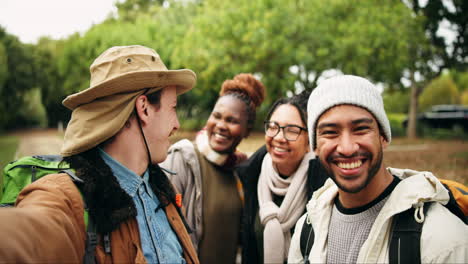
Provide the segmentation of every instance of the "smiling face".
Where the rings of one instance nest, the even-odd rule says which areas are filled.
[[[360,107],[349,105],[340,105],[332,108],[325,112],[319,119],[317,123],[316,130],[317,147],[315,151],[320,161],[330,176],[341,190],[348,193],[358,193],[366,189],[372,189],[371,184],[378,185],[378,182],[384,180],[385,171],[382,165],[383,149],[387,147],[387,142],[384,137],[380,134],[378,123],[371,113]]]
[[[177,101],[176,88],[175,86],[164,87],[161,93],[160,102],[158,105],[148,104],[148,111],[149,117],[148,127],[145,133],[149,136],[148,143],[151,152],[152,162],[154,164],[159,163],[165,160],[167,156],[167,151],[170,145],[169,137],[180,127],[176,112]]]
[[[280,130],[280,132],[273,137],[265,135],[266,146],[275,167],[281,175],[290,176],[296,171],[304,156],[309,151],[308,138],[306,131],[301,131],[298,137],[295,141],[289,141],[284,138],[284,130]],[[306,127],[302,120],[298,110],[295,106],[288,104],[282,104],[277,107],[272,114],[269,121],[276,122],[280,126],[295,125],[301,127]]]
[[[241,140],[248,135],[247,122],[248,117],[245,103],[242,101],[232,96],[227,95],[219,98],[206,124],[206,128],[210,147],[215,151],[221,153],[233,153]]]

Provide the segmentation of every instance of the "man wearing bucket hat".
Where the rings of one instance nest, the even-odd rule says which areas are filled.
[[[444,206],[449,200],[449,194],[439,180],[430,172],[419,172],[407,169],[384,168],[383,162],[383,151],[391,141],[390,124],[384,109],[382,97],[376,87],[366,79],[357,76],[345,75],[331,78],[324,81],[311,93],[308,103],[308,116],[309,138],[311,146],[329,177],[324,186],[315,192],[307,205],[307,213],[299,219],[292,240],[288,258],[289,263],[309,262],[314,263],[387,263],[395,260],[399,263],[416,263],[414,259],[407,257],[420,253],[420,263],[468,263],[468,228],[461,219],[454,215]],[[407,234],[414,235],[408,228],[399,233],[393,229],[395,223],[403,219],[423,227],[420,237],[408,243]]]
[[[82,262],[85,255],[86,230],[83,216],[85,203],[89,217],[94,223],[98,238],[94,253],[97,263],[119,262],[124,263],[185,263],[199,263],[175,200],[175,194],[167,178],[157,164],[165,159],[170,144],[168,138],[179,126],[176,112],[177,96],[193,88],[197,76],[190,70],[168,70],[154,50],[143,46],[121,46],[108,49],[97,58],[90,67],[91,84],[88,89],[69,96],[62,103],[72,111],[72,116],[67,128],[61,153],[82,183],[79,190],[68,175],[63,173],[47,175],[26,187],[19,195],[15,208],[0,210],[0,233],[4,238],[0,244],[0,260],[8,262]],[[6,218],[11,221],[6,225]]]

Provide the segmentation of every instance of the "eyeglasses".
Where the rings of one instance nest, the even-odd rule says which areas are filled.
[[[281,126],[277,123],[273,121],[266,121],[264,122],[265,126],[265,132],[268,137],[274,137],[278,134],[281,129],[283,130],[283,136],[286,140],[291,141],[296,141],[300,135],[302,131],[307,131],[307,129],[303,127],[295,125],[291,125]]]

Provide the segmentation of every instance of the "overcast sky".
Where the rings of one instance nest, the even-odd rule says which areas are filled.
[[[7,32],[16,36],[24,43],[35,43],[42,36],[48,36],[56,39],[66,37],[76,32],[84,32],[94,24],[100,23],[112,12],[116,13],[117,9],[114,7],[114,3],[119,0],[0,0],[0,25],[7,30]]]

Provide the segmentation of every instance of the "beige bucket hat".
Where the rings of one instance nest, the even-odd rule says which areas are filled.
[[[131,46],[116,46],[105,51],[90,65],[90,87],[84,90],[66,97],[62,103],[66,107],[73,110],[70,122],[67,127],[61,152],[62,156],[71,156],[89,150],[115,135],[124,125],[133,111],[137,97],[143,94],[149,94],[168,86],[172,85],[176,86],[178,95],[186,92],[193,88],[196,82],[196,76],[194,72],[188,69],[168,70],[154,49],[138,45]]]

